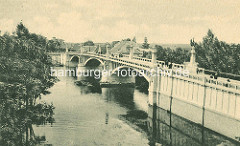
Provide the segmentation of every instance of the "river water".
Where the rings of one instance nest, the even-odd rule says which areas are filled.
[[[61,80],[55,84],[50,90],[51,94],[42,97],[42,100],[53,103],[56,108],[54,117],[56,122],[52,125],[47,125],[35,127],[34,130],[36,135],[44,135],[48,144],[52,144],[57,146],[62,145],[66,146],[73,145],[148,145],[148,140],[146,134],[139,132],[134,128],[122,120],[119,116],[124,115],[131,110],[141,110],[147,112],[147,94],[142,93],[135,89],[121,88],[115,88],[91,89],[95,87],[80,86],[80,87],[74,84],[75,78],[71,77],[57,77]]]
[[[43,95],[41,100],[51,103],[52,102],[56,108],[54,117],[56,121],[52,124],[34,126],[35,135],[40,136],[45,136],[46,140],[42,145],[67,146],[81,146],[104,145],[112,145],[116,146],[127,145],[135,145],[139,146],[150,145],[185,145],[183,146],[192,145],[224,145],[222,144],[233,145],[237,144],[223,136],[181,118],[159,108],[148,106],[148,94],[140,91],[135,88],[101,88],[98,86],[78,86],[74,83],[77,79],[73,77],[58,77],[60,81],[48,90],[52,93],[44,96]],[[162,115],[160,116],[153,116],[155,115]]]

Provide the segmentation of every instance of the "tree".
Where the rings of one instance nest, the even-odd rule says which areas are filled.
[[[178,63],[176,64],[181,64],[189,60],[190,56],[189,51],[183,49],[179,47],[175,50],[168,48],[163,48],[162,46],[158,45],[155,46],[155,47],[157,50],[157,60],[165,61],[167,65],[169,63],[167,62]]]
[[[142,46],[144,49],[149,49],[149,46],[148,41],[146,36],[144,39],[144,42]]]
[[[218,39],[211,30],[208,30],[207,34],[203,39],[203,41],[198,44],[197,43],[195,47],[196,53],[196,60],[199,64],[199,68],[200,67],[218,72],[226,72],[235,74],[239,74],[240,73],[240,69],[239,65],[240,63],[239,59],[240,53],[240,49],[239,44],[232,44],[230,45],[225,42],[218,40]]]
[[[211,30],[208,30],[207,34],[203,39],[202,44],[201,42],[198,46],[196,43],[196,47],[197,61],[198,62],[200,67],[204,67],[204,68],[213,70],[217,71],[221,71],[224,68],[226,61],[223,61],[223,59],[227,54],[223,53],[226,51],[227,47],[227,45],[223,42],[219,41],[217,37],[215,37],[215,36]]]
[[[55,78],[51,76],[50,68],[52,63],[43,46],[46,42],[45,37],[35,34],[30,33],[26,27],[21,23],[17,25],[16,34],[11,35],[7,33],[0,37],[0,96],[0,125],[1,129],[0,134],[0,145],[32,145],[36,142],[34,139],[32,124],[42,124],[46,122],[53,122],[53,111],[54,107],[52,104],[42,103],[36,103],[36,101],[41,95],[47,93],[47,89],[53,85],[56,80]],[[22,139],[24,135],[26,139]]]
[[[29,35],[29,30],[24,26],[22,22],[20,22],[17,26],[16,35],[17,33],[18,38],[25,37],[27,38],[30,34]]]
[[[83,46],[94,46],[94,45],[93,41],[89,40],[85,42],[84,41]]]

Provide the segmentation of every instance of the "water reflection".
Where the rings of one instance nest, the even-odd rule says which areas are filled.
[[[133,100],[134,88],[128,88],[123,87],[119,88],[102,88],[103,95],[106,96],[106,100],[108,101],[112,101],[119,104],[121,106],[131,110],[131,109],[135,109],[135,104]]]
[[[173,114],[167,111],[162,109],[155,106],[149,106],[148,115],[148,123],[149,121],[148,128],[150,133],[149,137],[150,143],[150,145],[155,145],[159,143],[164,145],[175,146],[205,146],[228,145],[226,146],[233,145],[239,145],[239,143],[208,129],[203,127],[204,126],[199,125],[188,120]]]
[[[88,77],[81,80],[84,81],[88,83],[90,85],[86,86],[81,86],[81,90],[80,90],[82,94],[96,93],[101,94],[102,92],[99,82],[100,81],[98,81],[92,77]]]

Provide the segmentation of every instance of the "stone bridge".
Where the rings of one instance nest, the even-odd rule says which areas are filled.
[[[75,60],[78,67],[79,68],[83,67],[90,62],[94,60],[99,66],[106,70],[115,70],[118,68],[130,68],[140,72],[140,70],[144,70],[144,73],[149,72],[152,70],[160,70],[173,73],[169,74],[163,74],[163,72],[159,72],[154,76],[144,74],[144,76],[149,83],[149,96],[148,101],[150,105],[160,107],[172,113],[182,117],[225,135],[233,139],[240,136],[240,85],[238,81],[231,81],[215,79],[211,78],[203,73],[199,72],[200,69],[197,66],[195,62],[195,54],[194,47],[192,48],[190,61],[187,65],[173,64],[171,68],[166,67],[165,62],[156,60],[156,50],[152,50],[152,59],[143,58],[135,56],[134,55],[132,46],[128,46],[130,51],[129,55],[113,56],[110,52],[110,47],[106,46],[106,54],[98,54],[93,52],[85,51],[74,52],[54,53],[50,54],[55,61],[67,66],[71,62]],[[176,74],[181,70],[188,70],[190,73],[186,76]],[[161,116],[160,114],[155,116]]]

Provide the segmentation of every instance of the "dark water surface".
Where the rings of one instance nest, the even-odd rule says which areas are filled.
[[[238,143],[233,142],[225,137],[214,132],[206,129],[187,120],[172,114],[159,108],[148,106],[148,94],[141,92],[135,88],[101,88],[98,86],[89,87],[85,86],[78,86],[73,83],[78,79],[71,77],[59,77],[60,81],[55,84],[50,90],[51,94],[42,97],[42,99],[50,103],[52,102],[56,108],[54,117],[56,122],[52,125],[34,126],[35,135],[46,136],[46,142],[42,144],[47,144],[57,146],[76,146],[109,145],[119,146],[132,145],[142,146],[147,145],[156,145],[189,146],[203,146],[207,145],[211,146],[220,145],[238,145]]]
[[[92,87],[79,87],[74,84],[75,79],[72,77],[59,77],[60,81],[55,84],[50,90],[51,94],[44,96],[42,99],[48,102],[52,102],[56,108],[55,111],[55,123],[52,125],[47,125],[34,127],[35,133],[37,135],[45,135],[48,144],[69,146],[70,145],[148,145],[148,140],[146,134],[137,131],[119,117],[125,114],[130,110],[138,109],[147,112],[147,95],[134,89],[121,88],[117,90],[113,88],[107,89],[106,88],[100,89],[91,89]]]

